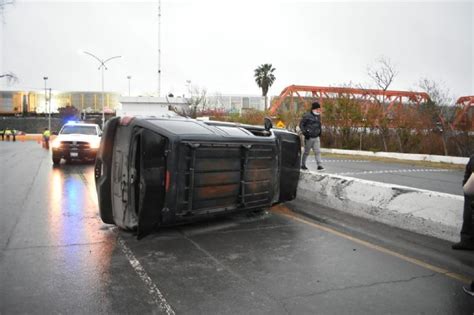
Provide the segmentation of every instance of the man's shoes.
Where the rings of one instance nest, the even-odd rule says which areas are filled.
[[[461,241],[452,245],[452,249],[457,250],[474,250],[474,243],[465,241]]]
[[[303,170],[308,170],[308,168],[304,165],[302,165],[301,168]]]
[[[318,166],[317,169],[319,171],[324,171],[325,170],[323,166]]]

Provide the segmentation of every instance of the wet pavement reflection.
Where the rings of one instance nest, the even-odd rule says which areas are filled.
[[[10,229],[9,235],[2,234],[7,240],[2,248],[0,270],[1,274],[0,313],[66,313],[70,310],[87,313],[108,313],[112,303],[110,299],[111,266],[116,250],[117,230],[101,222],[98,212],[92,164],[61,164],[58,168],[52,165],[49,152],[35,148],[25,149],[32,143],[25,143],[20,146],[11,147],[12,151],[19,149],[15,154],[13,159],[0,156],[0,162],[3,163],[2,176],[8,177],[10,185],[1,182],[2,198],[9,199],[7,208],[5,203],[0,204],[2,214],[8,213],[12,215],[3,217]],[[21,195],[16,192],[22,190]]]
[[[50,191],[48,207],[48,230],[53,243],[66,244],[63,251],[56,251],[52,254],[60,256],[53,259],[65,261],[68,266],[68,271],[75,272],[88,269],[95,272],[86,273],[90,281],[80,279],[86,283],[106,284],[109,276],[109,270],[112,252],[115,247],[115,236],[104,238],[103,232],[110,229],[102,224],[98,215],[97,200],[95,196],[93,165],[62,165],[58,167],[52,167],[50,175]],[[96,244],[86,257],[79,256],[75,245]],[[95,278],[98,274],[100,278]]]

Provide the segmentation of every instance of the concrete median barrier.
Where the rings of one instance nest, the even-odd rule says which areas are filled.
[[[459,196],[402,186],[375,182],[343,176],[310,172],[301,172],[297,199],[309,203],[318,204],[357,216],[396,227],[454,242],[459,240],[459,234],[462,222],[463,197]]]

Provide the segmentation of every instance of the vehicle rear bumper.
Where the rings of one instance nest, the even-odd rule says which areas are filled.
[[[73,150],[65,149],[57,148],[59,149],[54,149],[52,150],[53,158],[75,159],[82,160],[94,160],[96,157],[98,150],[99,149],[93,149]]]

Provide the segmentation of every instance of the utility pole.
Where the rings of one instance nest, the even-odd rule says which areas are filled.
[[[160,97],[161,91],[161,0],[158,0],[158,88],[157,92],[159,98]]]
[[[48,127],[50,131],[51,129],[51,100],[52,92],[51,88],[48,88],[48,100],[49,110]]]
[[[50,101],[49,104],[49,110],[48,107],[48,94],[47,83],[48,77],[44,76],[43,79],[45,83],[45,111],[48,110],[48,129],[51,130],[51,110]],[[49,96],[50,98],[51,96],[51,92],[50,92]]]
[[[128,96],[132,95],[130,93],[130,84],[132,76],[130,75],[127,76],[128,82]]]

